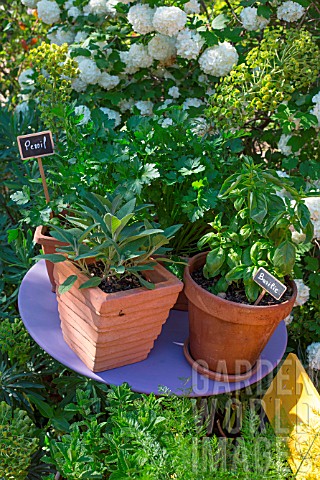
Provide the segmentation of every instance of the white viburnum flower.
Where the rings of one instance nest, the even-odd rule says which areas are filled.
[[[79,78],[79,77],[72,80],[71,85],[72,89],[79,93],[82,92],[84,92],[86,89],[88,84]]]
[[[68,10],[74,6],[74,0],[67,0],[64,4],[64,9],[67,10]]]
[[[316,95],[312,97],[312,102],[315,103],[319,103],[320,101],[320,90]]]
[[[227,75],[238,62],[238,54],[236,50],[230,43],[225,41],[226,42],[220,43],[221,44],[206,49],[199,59],[199,64],[201,69],[204,73],[219,77]]]
[[[141,68],[148,68],[153,64],[153,59],[148,53],[148,49],[143,45],[135,43],[136,44],[131,45],[129,51],[125,52],[120,52],[120,58],[122,62],[126,64],[126,69],[125,67],[124,73],[133,74],[137,72]]]
[[[310,218],[312,223],[314,227],[314,238],[319,239],[320,239],[320,196],[315,196],[313,197],[307,197],[303,199],[310,213]]]
[[[189,60],[196,59],[199,55],[204,42],[203,38],[196,32],[188,29],[183,29],[177,36],[177,40],[176,45],[177,51],[177,55],[181,57]]]
[[[80,105],[80,106],[75,107],[75,115],[78,116],[83,115],[83,117],[79,123],[77,124],[80,125],[84,125],[88,123],[91,118],[91,112],[89,108],[88,107],[84,105]]]
[[[126,111],[131,110],[131,109],[135,103],[134,99],[132,98],[128,98],[130,99],[124,99],[119,102],[118,106],[120,110],[122,113]]]
[[[58,4],[53,0],[40,0],[37,5],[38,17],[41,20],[46,24],[50,25],[59,21],[60,19],[60,9]]]
[[[138,109],[140,111],[141,115],[151,116],[153,113],[153,103],[150,101],[139,101],[135,103],[135,105]]]
[[[159,34],[156,34],[150,41],[148,44],[148,52],[150,56],[154,59],[164,62],[176,56],[175,40],[168,36]]]
[[[289,0],[280,5],[277,10],[277,17],[279,20],[283,20],[287,22],[294,22],[300,19],[303,15],[305,11],[305,8],[300,5],[299,3]]]
[[[284,320],[284,321],[287,327],[288,326],[292,323],[292,322],[294,318],[295,317],[291,314],[287,316]]]
[[[179,88],[176,86],[172,86],[174,87],[169,88],[168,93],[171,97],[176,99],[179,98],[180,94]]]
[[[251,31],[264,29],[268,24],[270,20],[258,15],[257,12],[257,8],[253,7],[246,7],[240,12],[240,17],[242,24],[246,30]]]
[[[303,243],[305,241],[306,237],[306,235],[302,232],[300,233],[295,230],[293,230],[292,233],[292,241],[297,244]]]
[[[87,58],[85,58],[79,62],[80,78],[80,79],[88,84],[97,84],[100,78],[101,74],[101,72],[94,61],[94,60]]]
[[[23,118],[27,113],[28,115],[29,109],[28,102],[24,101],[23,102],[18,104],[15,108],[15,113],[18,117],[20,113],[21,114]]]
[[[173,125],[173,120],[170,118],[165,118],[163,119],[164,118],[160,119],[158,123],[164,128],[168,128],[169,126]]]
[[[109,120],[114,120],[115,126],[116,127],[120,125],[121,121],[121,115],[116,111],[106,107],[101,107],[100,110],[105,114],[106,114]]]
[[[34,72],[34,70],[32,69],[27,69],[23,71],[22,71],[19,76],[18,78],[18,82],[21,88],[24,89],[28,88],[29,89],[34,89],[34,81],[31,77],[33,76]]]
[[[319,100],[310,111],[310,113],[317,117],[318,123],[318,127],[320,127],[320,100]],[[319,94],[315,97],[312,98],[315,98],[320,95]]]
[[[48,39],[50,40],[51,44],[55,44],[59,46],[63,45],[65,43],[70,44],[74,42],[75,37],[74,33],[71,29],[67,30],[66,30],[62,28],[59,28],[47,34]]]
[[[183,7],[184,11],[188,14],[199,14],[200,12],[200,3],[196,0],[191,0],[186,3],[185,3]]]
[[[308,361],[309,367],[312,369],[316,370],[320,370],[320,343],[318,342],[314,342],[308,346],[306,350]]]
[[[276,171],[277,175],[281,178],[290,178],[290,177],[286,172],[280,171]]]
[[[73,6],[67,11],[68,17],[69,17],[75,20],[77,18],[82,14],[81,10],[77,7]]]
[[[118,76],[112,75],[106,72],[103,72],[100,77],[98,82],[100,86],[107,90],[109,90],[115,87],[120,83],[120,79]]]
[[[310,288],[304,284],[303,280],[299,279],[294,279],[295,282],[297,287],[297,296],[295,301],[294,306],[301,306],[307,302],[309,298],[309,296]]]
[[[101,17],[106,16],[109,12],[109,8],[107,0],[90,0],[88,4],[83,8],[84,13],[87,14],[93,14]]]
[[[283,155],[288,156],[292,154],[292,148],[289,144],[288,146],[287,143],[291,138],[291,135],[288,135],[282,134],[279,140],[278,144],[278,148]]]
[[[188,98],[183,102],[182,107],[182,109],[185,110],[189,109],[191,107],[195,107],[197,108],[201,106],[204,102],[197,98]]]
[[[32,9],[35,9],[39,0],[21,0],[21,3],[26,6]]]
[[[132,27],[135,32],[144,35],[153,31],[154,31],[153,20],[155,9],[151,8],[146,4],[138,4],[130,7],[128,14],[128,20]]]
[[[82,31],[78,31],[76,34],[74,41],[76,43],[80,43],[84,41],[88,38],[89,34],[86,32]]]
[[[187,16],[185,12],[179,8],[174,6],[168,7],[162,6],[157,8],[153,19],[153,25],[155,30],[163,35],[167,35],[171,37],[176,35],[179,31],[183,29],[187,21]]]

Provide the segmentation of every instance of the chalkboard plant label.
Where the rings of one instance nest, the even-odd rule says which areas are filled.
[[[22,159],[37,158],[54,154],[54,145],[51,131],[44,131],[36,133],[20,136],[17,137],[18,145],[20,153]]]
[[[278,280],[266,270],[264,268],[260,267],[254,276],[253,280],[278,301],[281,298],[287,289],[287,287]]]

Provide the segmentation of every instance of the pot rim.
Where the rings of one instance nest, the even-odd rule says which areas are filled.
[[[261,311],[265,309],[275,309],[290,302],[294,298],[297,296],[297,287],[294,281],[289,279],[289,284],[293,289],[293,293],[290,298],[278,304],[270,305],[262,305],[244,304],[225,299],[222,298],[208,291],[195,282],[191,276],[190,271],[190,266],[200,258],[202,257],[206,257],[209,251],[205,252],[201,252],[190,258],[188,264],[185,269],[184,274],[184,280],[187,278],[191,285],[197,289],[201,289],[202,295],[208,296],[208,298],[213,297],[217,303],[224,305],[231,304],[240,308],[247,309],[252,309],[252,307]],[[186,295],[189,301],[189,298],[186,293]]]

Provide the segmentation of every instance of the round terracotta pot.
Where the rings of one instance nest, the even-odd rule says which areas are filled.
[[[269,306],[258,306],[242,304],[223,299],[205,290],[192,279],[191,273],[204,265],[207,253],[201,253],[190,259],[184,275],[185,291],[189,305],[189,346],[191,357],[201,365],[205,365],[207,369],[222,374],[234,376],[233,381],[238,381],[236,377],[250,371],[256,363],[258,358],[280,322],[289,315],[293,307],[297,292],[295,282],[289,282],[294,291],[290,299],[280,304]]]

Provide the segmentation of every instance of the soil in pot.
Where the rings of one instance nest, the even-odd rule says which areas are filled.
[[[244,286],[243,284],[239,282],[239,287],[236,283],[232,283],[224,294],[219,297],[229,301],[249,305],[253,305],[255,302],[249,302],[246,296]],[[191,275],[192,279],[200,286],[204,289],[211,293],[212,293],[212,286],[218,281],[220,277],[216,277],[215,279],[208,279],[204,277],[203,273],[203,269],[202,267],[195,271]],[[286,284],[287,289],[281,299],[277,300],[268,293],[266,293],[259,303],[259,306],[263,306],[280,304],[288,300],[292,297],[293,293],[293,289],[290,284]]]

